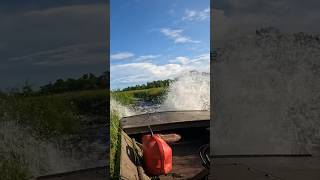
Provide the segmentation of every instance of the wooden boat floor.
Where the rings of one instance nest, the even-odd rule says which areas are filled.
[[[189,143],[177,144],[172,146],[173,150],[173,169],[171,173],[165,176],[160,176],[160,180],[168,180],[177,179],[181,180],[186,179],[191,179],[205,169],[202,165],[202,162],[199,155],[198,150],[201,145],[203,145],[198,142],[187,142]]]
[[[203,145],[208,143],[208,131],[204,128],[193,128],[189,129],[172,130],[174,131],[171,131],[181,135],[182,139],[178,142],[173,144],[168,144],[171,146],[173,153],[173,168],[171,172],[167,175],[159,176],[160,180],[171,180],[176,179],[180,180],[195,179],[195,176],[201,174],[202,176],[205,169],[202,165],[202,162],[199,153],[199,148]],[[122,130],[121,150],[120,165],[120,174],[123,179],[139,180],[137,168],[133,161],[133,151],[132,138],[140,141],[142,134],[138,135],[134,135],[130,137]],[[143,174],[144,179],[148,180],[152,179]],[[141,148],[138,155],[142,156]],[[167,132],[163,131],[164,134],[171,132]]]

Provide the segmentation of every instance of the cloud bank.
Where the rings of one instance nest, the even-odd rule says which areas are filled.
[[[145,82],[163,79],[172,79],[178,76],[179,74],[194,70],[202,72],[209,72],[210,66],[209,68],[210,57],[208,52],[207,54],[203,54],[193,57],[189,57],[179,56],[171,60],[170,59],[168,64],[158,64],[150,62],[143,62],[131,63],[116,65],[111,65],[111,85],[118,85],[118,87],[113,87],[111,88],[116,88],[120,87],[121,88],[128,86],[128,85],[145,83]]]

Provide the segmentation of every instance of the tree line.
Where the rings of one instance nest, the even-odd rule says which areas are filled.
[[[51,82],[45,85],[40,87],[39,93],[41,94],[56,93],[70,92],[75,91],[88,90],[103,89],[107,89],[108,85],[109,78],[109,74],[108,72],[104,72],[103,74],[99,76],[95,76],[94,74],[90,73],[85,74],[80,77],[81,78],[75,79],[69,78],[65,80],[61,79],[56,80],[54,83]]]
[[[175,80],[167,79],[165,80],[160,80],[149,82],[148,82],[145,84],[137,85],[124,88],[121,90],[118,89],[117,91],[122,91],[139,90],[153,88],[163,87],[167,87],[171,84],[170,83],[174,81]]]
[[[64,79],[60,78],[53,82],[49,82],[49,83],[39,87],[38,90],[34,90],[36,89],[27,81],[25,83],[21,88],[14,88],[10,90],[9,94],[25,96],[43,95],[50,94],[55,94],[59,93],[70,92],[86,90],[107,89],[108,88],[109,80],[109,73],[106,71],[99,76],[97,76],[92,73],[88,73],[84,74],[79,78],[72,78]],[[4,96],[8,93],[1,92],[0,90],[0,96]]]
[[[72,92],[77,91],[88,90],[107,89],[109,84],[109,74],[107,71],[98,76],[97,76],[92,73],[88,73],[84,74],[79,78],[72,78],[64,79],[60,78],[53,82],[49,82],[49,83],[42,86],[37,90],[27,81],[25,83],[20,89],[16,88],[12,89],[9,93],[14,95],[31,96],[38,95],[55,94],[67,92]],[[163,87],[167,87],[175,80],[167,79],[165,80],[160,80],[144,83],[146,84],[137,85],[124,88],[122,90],[118,89],[115,91],[123,91],[138,90],[154,88]],[[0,91],[0,96],[4,96],[7,94]]]

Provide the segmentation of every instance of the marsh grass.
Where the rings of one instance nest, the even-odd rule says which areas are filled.
[[[26,167],[27,167],[23,157],[20,156],[20,155],[13,152],[10,152],[4,156],[0,156],[1,159],[0,164],[0,179],[3,180],[27,180],[31,178],[30,173]]]
[[[94,90],[92,91],[82,91],[74,93],[67,93],[50,95],[26,97],[16,96],[8,96],[1,101],[4,108],[0,111],[0,115],[6,115],[23,125],[31,127],[34,133],[37,137],[46,138],[54,137],[62,135],[75,133],[79,126],[80,120],[80,115],[106,115],[107,109],[108,90]]]
[[[109,94],[109,90],[87,90],[89,91],[84,91],[47,95],[22,96],[6,94],[0,96],[0,121],[12,121],[18,125],[23,127],[34,138],[45,141],[77,133],[81,124],[81,116],[100,115],[107,115],[107,106]],[[27,162],[23,156],[25,154],[18,149],[9,150],[12,152],[2,152],[0,146],[0,180],[21,180],[30,179],[31,175]],[[15,142],[15,145],[24,148],[22,143]],[[26,159],[30,160],[30,156]],[[0,134],[0,141],[1,139],[1,132]]]
[[[12,121],[20,126],[23,126],[34,138],[45,141],[71,134],[76,133],[80,124],[80,116],[83,115],[92,115],[90,114],[101,115],[106,114],[108,101],[109,91],[105,90],[94,90],[92,91],[82,91],[78,92],[47,95],[28,96],[4,95],[0,96],[0,121]],[[31,174],[28,164],[23,156],[25,155],[23,150],[14,148],[9,151],[11,152],[1,152],[7,148],[0,148],[0,180],[25,180],[31,178]],[[24,143],[14,142],[17,147],[25,148]],[[26,159],[30,160],[30,156]]]
[[[116,101],[122,104],[123,105],[130,105],[134,103],[135,98],[133,94],[131,93],[129,93],[125,91],[126,92],[112,92],[111,94],[111,98],[112,98]]]
[[[110,115],[110,159],[109,163],[110,167],[110,172],[112,179],[119,179],[120,167],[121,140],[120,117],[118,110],[111,110]],[[110,97],[122,105],[126,106],[130,106],[134,105],[136,101],[149,101],[155,103],[161,103],[167,92],[167,89],[163,88],[151,88],[147,89],[137,90],[123,91],[111,92]]]
[[[48,96],[44,97],[11,97],[7,99],[7,113],[10,119],[17,121],[19,124],[30,127],[32,129],[32,133],[38,137],[43,138],[47,138],[59,135],[68,134],[72,133],[77,127],[78,123],[78,118],[75,112],[75,107],[71,104],[65,99],[61,99]]]
[[[160,87],[158,88],[152,88],[139,90],[121,91],[117,92],[113,92],[111,93],[111,97],[115,99],[117,101],[124,105],[131,105],[137,100],[147,101],[155,103],[161,103],[161,102],[165,96],[166,92],[167,94],[167,89],[165,88]]]
[[[110,174],[113,180],[114,179],[118,179],[120,171],[120,157],[121,143],[120,124],[120,118],[117,112],[115,111],[111,111],[110,116],[110,156],[109,154],[110,159],[109,163],[110,167]]]
[[[52,95],[56,98],[64,99],[68,101],[73,105],[74,105],[78,114],[83,114],[90,115],[94,114],[95,115],[102,115],[106,116],[107,114],[107,104],[110,102],[106,101],[109,99],[109,90],[86,90],[88,91],[83,91],[68,93],[67,93]]]

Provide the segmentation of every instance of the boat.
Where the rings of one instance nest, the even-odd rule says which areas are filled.
[[[120,179],[141,180],[148,180],[155,179],[164,180],[179,179],[184,180],[191,179],[198,180],[207,179],[209,174],[210,161],[209,157],[210,127],[210,111],[166,111],[164,112],[159,112],[142,114],[123,118],[121,120],[121,140],[120,163]],[[143,164],[143,155],[141,141],[142,137],[151,131],[156,134],[159,134],[170,143],[168,143],[172,149],[172,171],[165,175],[155,176],[148,175]],[[167,138],[171,136],[171,141]]]

